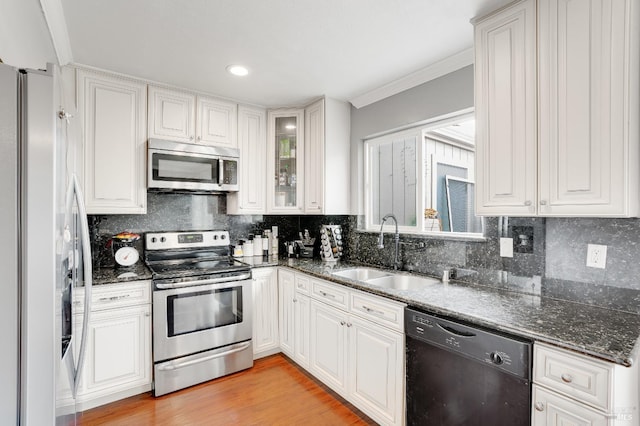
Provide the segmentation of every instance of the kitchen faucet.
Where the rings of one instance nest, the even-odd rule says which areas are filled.
[[[398,223],[396,217],[392,214],[387,214],[382,218],[380,230],[380,234],[378,238],[378,242],[377,247],[380,249],[384,248],[384,239],[383,228],[384,224],[387,219],[393,219],[395,226],[394,243],[395,241],[395,251],[394,262],[393,266],[394,270],[398,270],[398,258],[399,238]]]

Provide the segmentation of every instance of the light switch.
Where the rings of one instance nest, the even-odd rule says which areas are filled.
[[[500,238],[500,256],[503,257],[508,257],[512,258],[513,256],[513,238]]]

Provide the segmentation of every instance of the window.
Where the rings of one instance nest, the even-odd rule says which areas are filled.
[[[385,134],[365,141],[365,210],[366,226],[367,230],[379,230],[381,218],[391,212],[397,219],[401,233],[422,233],[463,236],[481,236],[483,231],[483,220],[474,214],[474,190],[475,128],[473,114],[470,110],[405,130]]]

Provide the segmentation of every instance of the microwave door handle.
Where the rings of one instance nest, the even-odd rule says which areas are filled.
[[[223,185],[224,181],[224,161],[221,157],[219,160],[218,158],[219,164],[219,179],[218,183],[221,187]]]

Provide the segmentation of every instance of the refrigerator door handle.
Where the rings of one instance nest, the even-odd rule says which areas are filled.
[[[91,308],[92,270],[92,264],[91,249],[87,215],[84,203],[84,197],[76,175],[72,174],[72,181],[73,191],[78,207],[78,213],[80,220],[80,234],[82,246],[83,271],[85,296],[85,307],[83,317],[82,332],[77,364],[73,385],[73,396],[76,397],[83,368],[87,343],[88,327]]]

